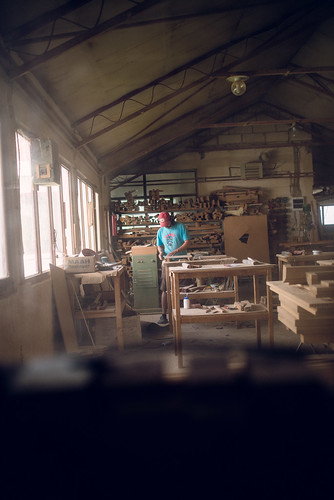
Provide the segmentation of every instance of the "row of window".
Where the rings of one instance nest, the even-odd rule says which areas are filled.
[[[49,264],[62,265],[65,255],[73,255],[84,248],[89,248],[97,251],[101,249],[100,236],[99,209],[99,194],[88,184],[82,179],[72,177],[70,170],[63,165],[60,166],[60,185],[37,185],[32,182],[30,139],[17,132],[16,137],[17,169],[20,191],[20,208],[23,254],[24,276],[26,278],[38,275],[49,270]],[[1,163],[0,166],[0,229],[1,233],[0,254],[0,279],[6,278],[9,274],[7,257],[5,221],[5,211]]]

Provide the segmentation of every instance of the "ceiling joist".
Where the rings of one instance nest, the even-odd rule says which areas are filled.
[[[92,134],[78,142],[77,147],[79,148],[91,142],[102,135],[109,132],[117,127],[147,111],[165,102],[190,89],[203,83],[208,79],[214,80],[217,74],[222,75],[222,69],[201,77],[164,97],[154,103],[147,105],[128,116]],[[178,68],[153,83],[157,85],[166,79],[182,71],[186,71],[203,60],[226,49],[228,44],[229,48],[234,44],[238,44],[242,40],[238,40],[233,42],[230,42],[223,47],[211,51],[195,61],[192,61],[182,68]],[[237,62],[231,63],[225,67],[225,75],[231,75],[230,70],[241,62],[245,63],[255,57],[268,50],[268,40],[251,51]],[[298,34],[305,28],[299,27],[288,34],[282,34],[278,37],[271,37],[269,44],[271,47],[274,39],[274,44],[280,44],[284,39],[284,43]],[[103,109],[98,110],[76,121],[72,126],[77,126],[84,121],[95,117],[97,113],[100,113],[121,102],[119,99],[115,102],[103,107]],[[281,75],[282,74],[286,75],[287,70],[281,70],[281,72],[274,70],[271,76]],[[135,91],[126,96],[126,100],[144,90],[144,88]],[[263,32],[271,31],[272,27],[267,26]],[[145,91],[151,86],[147,85]],[[124,96],[120,99],[124,100]],[[334,68],[330,67],[333,71]]]
[[[17,79],[53,58],[59,56],[70,49],[88,40],[93,37],[101,34],[104,32],[114,28],[118,25],[126,21],[130,17],[134,16],[153,6],[161,0],[145,0],[145,1],[126,11],[112,18],[97,25],[96,27],[82,31],[77,35],[71,39],[47,51],[46,53],[36,57],[30,61],[23,64],[12,69],[9,76],[13,79]]]

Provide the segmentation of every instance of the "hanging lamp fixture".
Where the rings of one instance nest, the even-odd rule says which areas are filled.
[[[248,80],[248,76],[242,75],[234,75],[236,76],[231,76],[227,78],[227,81],[231,83],[231,92],[236,96],[240,96],[246,93],[246,85],[245,81]]]

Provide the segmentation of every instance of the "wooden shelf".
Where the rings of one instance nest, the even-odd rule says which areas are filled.
[[[188,309],[180,308],[180,315],[182,323],[206,323],[209,321],[221,321],[226,322],[264,320],[268,320],[268,314],[267,310],[265,306],[260,304],[256,304],[258,307],[256,311],[225,310],[225,312],[211,312],[207,313],[205,309],[196,309],[198,308]],[[173,311],[174,317],[176,314],[175,309]]]
[[[93,273],[83,273],[67,274],[68,281],[72,280],[72,285],[69,289],[73,291],[72,301],[73,307],[72,309],[74,318],[82,320],[105,318],[116,318],[116,325],[118,346],[120,350],[124,350],[123,325],[123,313],[126,303],[124,285],[124,278],[126,271],[125,266],[118,266],[117,268],[107,271],[97,271]],[[115,301],[113,303],[109,303],[104,309],[90,309],[74,310],[74,304],[79,301],[77,289],[82,285],[95,284],[101,283],[107,279],[113,281],[113,285],[115,297]]]
[[[190,292],[180,292],[180,298],[183,299],[187,294],[190,300],[197,299],[206,299],[223,298],[221,299],[228,298],[235,298],[235,291],[233,290],[223,290],[219,291],[212,291]]]
[[[181,209],[177,208],[171,209],[172,208],[166,209],[166,211],[171,212],[197,212],[203,210],[209,211],[213,211],[217,210],[224,211],[223,207],[201,207],[197,208]],[[147,214],[157,214],[157,215],[163,210],[146,210],[144,211],[119,211],[115,212],[115,215],[130,214],[140,214],[138,215]]]
[[[178,357],[178,367],[183,368],[182,341],[182,334],[181,327],[183,323],[195,323],[222,322],[255,321],[257,339],[259,348],[261,345],[261,335],[260,320],[267,320],[268,324],[269,340],[271,343],[273,325],[270,307],[270,301],[269,290],[267,289],[267,307],[260,303],[258,279],[262,276],[267,281],[271,280],[273,264],[264,264],[256,266],[252,266],[241,264],[215,264],[207,265],[203,262],[201,268],[168,267],[168,281],[170,281],[172,321],[174,336],[175,334],[175,352]],[[185,309],[180,307],[181,298],[180,285],[180,279],[233,278],[234,284],[233,295],[237,303],[239,301],[238,286],[238,278],[250,275],[253,279],[254,291],[253,305],[254,309],[250,311],[244,311],[228,309],[223,309],[215,306],[212,310],[196,308]],[[202,293],[202,298],[209,298],[215,293],[217,297],[224,297],[224,291],[217,292],[203,292]],[[193,293],[193,297],[199,297],[198,293]]]
[[[115,306],[110,305],[103,309],[83,309],[83,311],[75,311],[74,316],[75,318],[79,319],[83,319],[83,317],[86,319],[98,318],[115,317],[116,317],[116,310]]]

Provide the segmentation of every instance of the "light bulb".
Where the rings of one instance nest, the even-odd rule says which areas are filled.
[[[246,91],[246,86],[245,82],[241,80],[236,80],[238,81],[234,81],[231,86],[231,90],[234,95],[239,96],[243,95]]]
[[[244,75],[234,75],[236,76],[231,76],[227,78],[227,81],[231,83],[231,92],[236,96],[240,96],[246,93],[246,85],[245,81],[248,80],[248,76]]]

